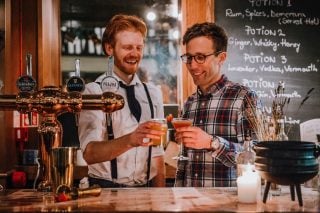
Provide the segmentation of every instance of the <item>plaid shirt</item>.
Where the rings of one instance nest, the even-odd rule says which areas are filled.
[[[248,88],[230,81],[224,74],[221,79],[210,87],[208,94],[204,95],[199,90],[188,98],[184,106],[184,112],[183,117],[193,118],[193,125],[198,127],[210,134],[217,137],[220,141],[220,145],[219,149],[212,151],[205,149],[198,149],[184,148],[185,153],[190,159],[186,161],[178,161],[175,186],[198,187],[227,187],[236,186],[236,166],[235,157],[237,152],[241,150],[244,138],[244,130],[250,128],[249,123],[244,116],[246,108],[252,107],[252,103],[256,104],[256,94]]]

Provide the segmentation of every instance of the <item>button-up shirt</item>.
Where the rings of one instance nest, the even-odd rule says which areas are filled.
[[[148,147],[134,147],[117,157],[118,178],[115,182],[128,185],[140,185],[146,183],[147,169]],[[95,110],[82,110],[80,114],[78,131],[79,133],[80,145],[83,152],[86,148],[87,144],[93,141],[107,141],[106,116],[104,112]],[[137,121],[130,111],[126,95],[126,91],[120,87],[117,93],[123,96],[125,101],[124,107],[120,110],[111,113],[114,137],[117,138],[127,134],[133,131],[139,126]],[[142,111],[140,123],[150,120],[151,116],[150,108],[146,92],[143,85],[137,76],[135,75],[130,85],[134,85],[136,99],[139,101]],[[159,88],[150,83],[146,83],[152,100],[154,112],[154,117],[163,119],[164,115],[162,99],[162,94]],[[111,174],[110,160],[105,162],[88,165],[88,172],[90,176],[112,181]],[[100,86],[97,82],[101,82],[106,75],[102,75],[94,82],[87,84],[83,94],[103,94]],[[153,147],[152,150],[152,157],[160,156],[164,154],[163,148]],[[156,175],[157,168],[153,164],[151,159],[151,168],[150,179]],[[117,76],[113,76],[118,80],[121,81]]]
[[[235,157],[237,152],[241,150],[241,145],[244,140],[244,130],[251,128],[245,116],[245,112],[246,108],[255,106],[256,102],[256,94],[248,88],[236,83],[229,81],[227,77],[223,75],[221,79],[210,87],[208,94],[202,94],[199,87],[195,93],[188,98],[184,106],[184,112],[183,117],[193,118],[193,125],[198,127],[205,131],[209,134],[218,138],[220,145],[218,149],[214,151],[203,149],[199,149],[183,148],[190,160],[184,161],[178,161],[178,166],[177,170],[175,186],[200,187],[223,187],[236,186],[236,166]]]

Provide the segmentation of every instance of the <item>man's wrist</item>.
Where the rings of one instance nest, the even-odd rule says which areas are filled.
[[[210,141],[211,149],[214,151],[218,149],[219,149],[220,145],[220,141],[219,141],[218,137],[210,135]]]

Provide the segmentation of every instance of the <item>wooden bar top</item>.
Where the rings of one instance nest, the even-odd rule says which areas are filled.
[[[297,200],[291,202],[289,186],[281,186],[282,190],[280,196],[269,196],[265,205],[261,200],[254,204],[243,204],[238,202],[237,193],[237,188],[184,188],[180,187],[154,188],[135,188],[103,189],[101,195],[97,197],[89,197],[65,202],[55,203],[50,194],[46,194],[29,189],[15,191],[10,193],[8,192],[0,194],[0,212],[21,212],[58,211],[105,212],[150,212],[154,211],[161,212],[258,212],[320,212],[320,193],[309,188],[302,187],[302,196],[304,205],[300,207]]]

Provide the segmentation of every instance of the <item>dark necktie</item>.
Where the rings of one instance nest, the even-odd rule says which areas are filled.
[[[128,85],[123,84],[123,82],[121,81],[119,82],[120,86],[120,87],[124,88],[126,91],[128,103],[131,112],[139,123],[141,115],[141,107],[139,103],[135,97],[134,86],[135,85],[126,86]]]

